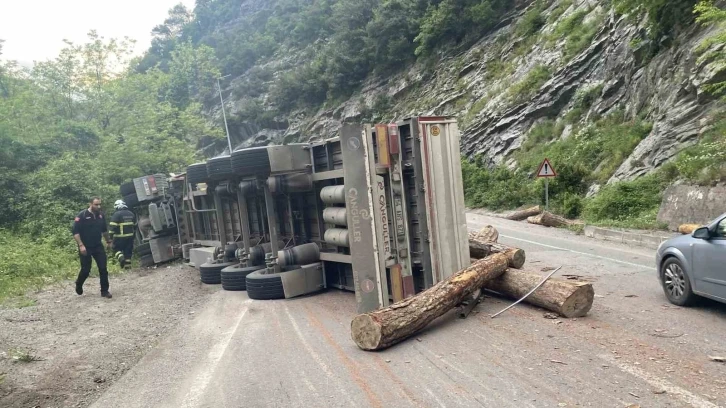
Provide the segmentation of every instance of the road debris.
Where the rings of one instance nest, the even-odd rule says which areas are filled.
[[[556,360],[552,360],[551,358],[550,362],[563,365],[568,365],[568,364],[562,361]]]
[[[559,319],[559,315],[555,313],[549,312],[547,312],[543,314],[543,317],[547,319]]]
[[[716,356],[709,356],[709,359],[712,361],[716,362],[725,363],[726,361],[726,357]]]
[[[632,294],[628,294],[630,295],[626,295],[623,297],[630,298],[635,298],[639,296]]]
[[[636,394],[632,392],[629,392],[628,394],[636,398],[640,398],[641,397]]]

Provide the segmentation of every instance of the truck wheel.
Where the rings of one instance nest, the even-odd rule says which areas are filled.
[[[234,265],[236,263],[230,262],[226,262],[224,263],[206,263],[202,264],[199,268],[200,272],[201,282],[207,284],[221,284],[221,270],[227,267]]]
[[[260,269],[247,275],[246,282],[246,286],[249,298],[260,300],[284,299],[285,297],[281,276],[284,273],[301,269],[300,265],[291,265],[283,268],[281,273],[273,274],[263,274],[264,269]]]
[[[130,208],[136,207],[139,203],[138,197],[135,193],[131,193],[133,194],[126,195],[123,199],[127,206]]]
[[[125,196],[136,193],[135,186],[133,182],[133,181],[121,184],[119,188],[121,196]]]
[[[153,255],[149,254],[145,255],[140,258],[140,266],[143,267],[149,267],[155,265],[155,262],[153,258]]]
[[[227,156],[223,156],[212,158],[207,161],[207,175],[210,180],[219,181],[228,179],[234,175],[231,164],[230,156],[226,155]]]
[[[267,147],[257,147],[255,148],[248,148],[234,151],[231,156],[231,164],[232,170],[236,175],[243,176],[255,175],[259,174],[264,175],[268,175],[271,171],[271,167]]]
[[[235,291],[242,291],[246,290],[246,277],[251,273],[259,270],[260,266],[244,267],[240,264],[227,267],[221,270],[221,283],[224,290]]]
[[[140,256],[147,255],[152,253],[150,246],[150,243],[146,242],[139,245],[135,248],[134,247],[134,252],[136,253]]]
[[[187,166],[186,182],[193,184],[202,183],[207,181],[207,168],[206,163],[198,163]]]

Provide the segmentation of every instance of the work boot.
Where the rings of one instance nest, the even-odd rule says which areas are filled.
[[[101,295],[102,297],[109,298],[109,299],[112,298],[112,294],[111,296],[110,292],[106,291],[107,292],[102,292]]]
[[[75,285],[75,290],[78,296],[83,294],[83,290],[82,285],[79,285],[77,281]]]

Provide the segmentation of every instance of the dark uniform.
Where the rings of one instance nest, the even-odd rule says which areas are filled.
[[[102,294],[108,292],[109,288],[109,284],[107,266],[107,256],[102,241],[102,234],[107,231],[106,221],[102,213],[95,214],[87,209],[79,213],[75,219],[73,229],[73,234],[79,234],[81,240],[86,249],[86,256],[79,252],[81,267],[76,283],[77,287],[82,286],[85,281],[89,276],[92,264],[92,259],[95,259],[99,272],[101,289]]]
[[[114,256],[119,260],[119,264],[123,267],[125,263],[129,263],[132,257],[134,241],[135,217],[134,213],[127,209],[122,209],[116,211],[113,215],[110,223],[111,231],[110,231],[113,241]]]

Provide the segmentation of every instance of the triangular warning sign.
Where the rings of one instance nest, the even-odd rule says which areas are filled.
[[[552,177],[556,177],[556,172],[552,166],[547,158],[544,159],[544,160],[539,167],[539,168],[537,172],[537,177],[540,178]]]

